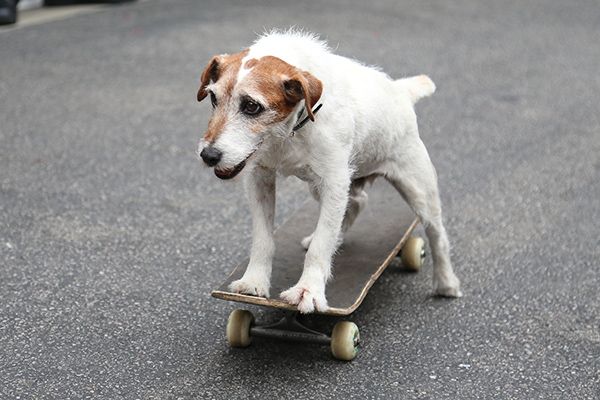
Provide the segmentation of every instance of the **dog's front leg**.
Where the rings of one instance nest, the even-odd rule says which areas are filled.
[[[281,293],[281,298],[290,304],[297,305],[298,310],[303,313],[310,313],[316,310],[322,312],[326,311],[328,307],[325,292],[325,287],[331,273],[331,263],[340,235],[342,223],[348,201],[348,193],[350,182],[350,173],[345,165],[344,172],[335,171],[336,173],[322,179],[318,188],[320,196],[320,213],[316,228],[311,242],[305,257],[303,272],[297,284],[291,288]]]
[[[273,254],[275,250],[273,235],[273,230],[275,203],[275,192],[276,176],[275,171],[256,165],[246,176],[245,187],[253,219],[252,244],[249,264],[242,278],[230,284],[230,291],[264,297],[269,297],[269,293]]]

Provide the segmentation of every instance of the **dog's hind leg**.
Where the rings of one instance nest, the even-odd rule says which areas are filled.
[[[308,184],[308,185],[310,193],[315,200],[320,203],[320,195],[318,189],[318,187],[311,183]],[[309,247],[314,235],[314,230],[311,234],[305,237],[301,240],[301,244],[304,249],[308,250]]]
[[[338,247],[343,241],[343,235],[352,225],[361,211],[365,208],[368,199],[368,195],[363,189],[366,183],[366,178],[362,178],[353,181],[350,188],[348,204],[346,210],[339,239],[338,240]],[[314,232],[300,240],[304,250],[308,250],[309,247],[314,235]],[[316,200],[320,201],[319,193],[311,187],[311,192]]]
[[[368,200],[368,196],[364,189],[364,187],[367,182],[367,178],[361,178],[352,181],[350,188],[348,205],[347,207],[342,226],[342,233],[345,233],[352,225],[360,213],[366,206]]]
[[[385,171],[385,177],[400,193],[420,219],[425,229],[431,249],[433,261],[433,289],[435,294],[448,297],[461,297],[460,282],[453,271],[450,259],[448,238],[442,220],[441,207],[438,189],[436,173],[421,139],[417,139],[415,144],[411,149],[407,149],[409,156],[401,162],[392,163]]]

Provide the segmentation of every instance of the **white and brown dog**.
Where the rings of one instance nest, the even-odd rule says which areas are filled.
[[[331,275],[332,258],[341,240],[343,232],[349,228],[367,201],[364,184],[376,177],[382,176],[393,185],[413,209],[425,227],[433,257],[433,290],[440,296],[461,297],[459,281],[452,270],[447,236],[442,220],[436,173],[418,131],[414,105],[419,99],[434,93],[435,84],[425,75],[395,80],[376,69],[332,53],[325,44],[313,35],[295,31],[275,31],[261,37],[248,49],[236,54],[214,56],[202,74],[198,100],[210,97],[214,111],[198,150],[201,157],[220,179],[231,179],[245,168],[245,185],[253,218],[253,237],[249,264],[242,278],[232,283],[230,289],[235,292],[268,297],[274,249],[273,230],[276,174],[293,175],[307,182],[311,193],[320,203],[320,213],[315,230],[301,242],[307,250],[303,272],[296,285],[281,293],[280,297],[305,313],[327,310],[326,284]]]

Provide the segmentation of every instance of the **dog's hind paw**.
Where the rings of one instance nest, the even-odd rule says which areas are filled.
[[[264,279],[246,278],[244,277],[231,283],[229,286],[230,291],[235,293],[246,294],[255,296],[269,298],[269,281]]]
[[[293,287],[285,291],[280,294],[281,299],[292,305],[295,305],[300,313],[311,313],[315,311],[323,312],[327,311],[328,307],[324,291],[316,288],[309,288],[308,286],[298,284]]]
[[[463,295],[460,289],[460,281],[453,273],[443,279],[434,279],[433,288],[435,295],[445,297],[449,297],[458,298],[463,296]]]
[[[304,249],[307,251],[312,241],[314,234],[314,232],[309,235],[305,237],[301,240],[301,244]]]

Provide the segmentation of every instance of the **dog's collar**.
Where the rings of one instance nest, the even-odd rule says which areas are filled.
[[[310,118],[311,117],[307,116],[304,118],[292,128],[292,137],[295,133],[295,132],[302,128],[310,119]],[[319,105],[315,107],[312,111],[314,116],[321,108],[323,104],[319,104]],[[302,118],[303,113],[304,114],[305,110],[303,107],[298,114],[297,120],[298,119]]]

